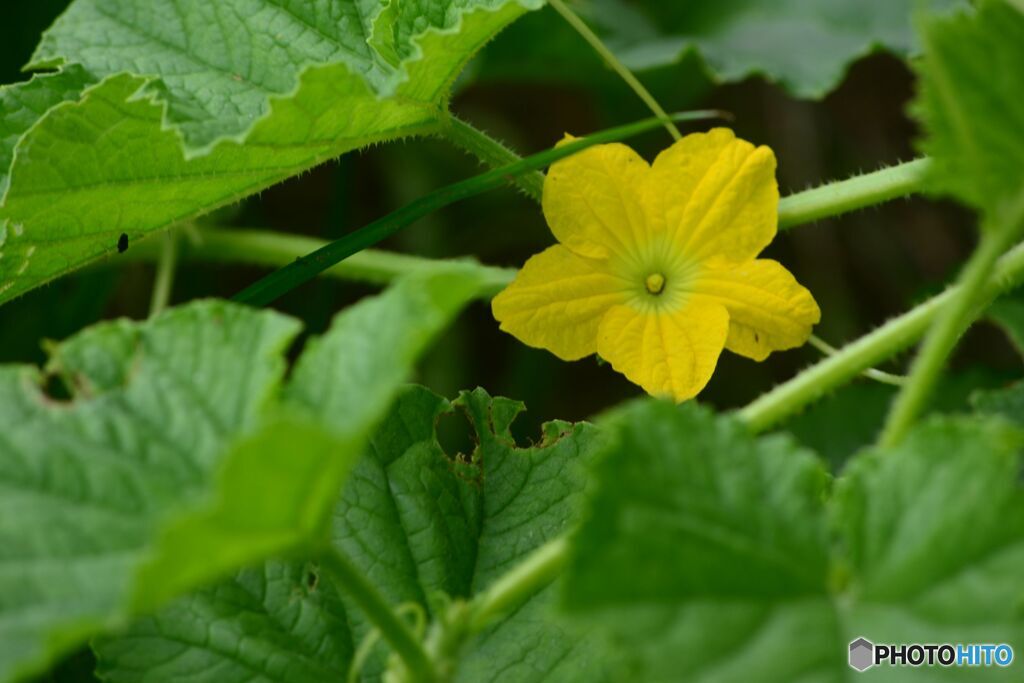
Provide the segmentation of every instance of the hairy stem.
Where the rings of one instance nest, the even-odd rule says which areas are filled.
[[[921,191],[930,160],[925,157],[876,171],[789,195],[781,199],[779,205],[779,229],[784,230],[821,219],[838,215],[912,194]]]
[[[177,258],[177,235],[169,229],[161,237],[154,286],[152,291],[149,312],[149,317],[154,317],[163,311],[169,304],[172,292]]]
[[[418,683],[431,683],[438,679],[430,658],[408,626],[399,616],[375,587],[339,550],[331,547],[320,558],[320,566],[324,569],[339,591],[343,592],[355,602],[402,660],[410,674],[410,679]]]
[[[306,236],[264,230],[204,227],[198,239],[194,243],[183,239],[179,245],[179,258],[186,261],[263,266],[271,268],[284,267],[298,258],[321,249],[329,243],[324,240]],[[324,271],[323,275],[342,280],[385,285],[404,274],[434,269],[444,265],[445,261],[384,251],[368,249],[357,253]],[[516,274],[516,270],[476,264],[485,281],[478,293],[479,298],[489,299],[509,284]],[[124,258],[151,261],[160,258],[159,242],[145,239],[123,255]]]
[[[892,446],[900,441],[923,410],[949,356],[961,336],[983,311],[982,302],[988,303],[992,298],[986,296],[986,286],[992,266],[1011,244],[1017,240],[1024,229],[1024,194],[1018,207],[1005,222],[984,233],[979,245],[962,271],[957,288],[932,325],[911,368],[906,384],[896,399],[889,413],[879,441],[881,446]]]
[[[488,167],[497,168],[521,161],[521,157],[497,140],[453,115],[449,115],[446,125],[442,128],[443,134],[447,139],[476,157]],[[544,181],[544,174],[540,171],[531,171],[509,179],[530,197],[539,203],[541,201]]]
[[[538,591],[552,582],[564,567],[568,552],[568,542],[566,538],[559,537],[543,545],[508,572],[503,575],[484,592],[475,597],[470,606],[468,629],[470,633],[476,633],[485,628],[489,623],[519,606]]]
[[[862,375],[877,382],[893,386],[901,386],[907,381],[905,377],[872,368],[868,368],[862,372]],[[819,337],[812,334],[808,340],[809,344],[820,351],[827,356],[833,356],[839,351]]]
[[[825,359],[760,397],[737,413],[756,432],[763,431],[801,410],[824,394],[847,382],[865,369],[893,356],[905,349],[921,338],[939,314],[957,295],[959,288],[955,286],[928,300],[841,349],[835,354]],[[975,300],[974,311],[981,311],[1000,294],[1014,288],[1024,280],[1024,245],[1018,245],[1001,257],[987,274]]]
[[[666,129],[675,140],[681,139],[681,134],[677,126],[671,120],[657,101],[646,88],[587,25],[584,21],[561,0],[548,0],[551,7],[559,13],[574,30],[590,45],[633,91],[657,117],[662,120]]]
[[[782,197],[779,203],[779,229],[784,230],[825,218],[829,218],[919,192],[923,187],[925,174],[930,162],[926,157],[832,183]],[[485,164],[505,163],[521,159],[516,153],[485,133],[458,119],[453,119],[451,130],[459,130],[460,139],[452,141],[477,156]],[[540,202],[541,191],[521,186],[531,197]],[[544,176],[536,174],[542,186]],[[470,138],[473,144],[463,144]]]

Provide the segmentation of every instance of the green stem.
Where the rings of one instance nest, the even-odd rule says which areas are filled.
[[[738,412],[738,416],[745,421],[754,432],[764,431],[789,416],[798,412],[821,396],[853,378],[865,369],[893,356],[910,346],[922,337],[932,323],[959,290],[954,286],[905,313],[839,350],[836,354],[825,359],[760,397]],[[1024,279],[1024,245],[1017,245],[997,261],[978,292],[977,310],[982,310],[999,295],[1019,285]]]
[[[312,237],[261,230],[204,228],[197,240],[179,241],[177,250],[183,259],[222,263],[239,263],[281,268],[301,257],[324,248],[329,243]],[[362,281],[377,284],[386,284],[403,273],[433,267],[434,261],[420,257],[367,249],[355,254],[325,270],[324,275],[344,280]],[[899,166],[785,197],[780,201],[781,206],[814,206],[814,215],[805,219],[811,220],[859,207],[850,205],[845,198],[866,195],[862,192],[845,188],[848,182],[862,187],[865,179],[881,174],[892,178]],[[480,265],[488,271],[488,284],[480,293],[480,298],[489,298],[505,287],[514,276],[515,270]],[[124,254],[123,258],[151,261],[158,260],[163,252],[159,240],[144,240]],[[478,130],[481,151],[495,144],[516,160],[520,158]],[[787,207],[787,221],[798,220],[797,216],[810,216]],[[873,195],[878,202],[895,195],[876,191]],[[493,158],[492,152],[480,152],[482,159]],[[871,183],[877,187],[885,185],[876,178]],[[836,204],[828,204],[828,197],[836,198]],[[924,159],[903,165],[920,164]],[[459,125],[470,127],[460,120]]]
[[[163,234],[160,245],[159,256],[157,262],[154,286],[151,297],[149,316],[154,317],[166,309],[170,301],[176,267],[177,255],[176,235],[171,229]]]
[[[312,237],[264,230],[204,227],[196,242],[185,240],[179,241],[179,258],[183,260],[213,263],[254,265],[272,268],[284,267],[300,257],[323,248],[329,242]],[[445,261],[378,250],[366,249],[325,270],[323,275],[342,280],[385,285],[404,274],[443,267]],[[514,278],[516,270],[478,264],[470,258],[464,261],[476,264],[484,283],[478,293],[479,298],[489,299],[506,287]],[[122,256],[131,259],[152,261],[159,258],[159,243],[151,239],[140,242]]]
[[[438,679],[429,656],[407,625],[396,613],[372,583],[338,550],[331,547],[320,558],[320,566],[324,569],[338,589],[350,597],[359,607],[402,660],[409,672],[412,680],[421,683],[430,683]]]
[[[558,12],[574,30],[582,36],[587,42],[623,80],[656,116],[663,122],[666,129],[675,140],[681,139],[681,133],[657,101],[635,76],[587,25],[582,19],[560,0],[549,0],[550,6]]]
[[[905,377],[886,372],[873,368],[869,368],[860,373],[865,377],[880,383],[895,386],[901,386],[907,381]],[[832,346],[816,335],[812,334],[808,339],[809,344],[820,351],[827,356],[831,356],[837,354],[839,350]]]
[[[448,140],[477,157],[482,162],[492,168],[498,168],[520,161],[521,157],[500,142],[478,129],[451,114],[442,132]],[[544,175],[541,171],[532,171],[515,177],[513,181],[530,197],[540,204],[542,198]]]
[[[234,300],[256,306],[266,305],[348,257],[379,242],[427,215],[444,207],[464,199],[502,186],[511,179],[526,172],[537,170],[594,145],[621,140],[659,126],[661,122],[657,119],[648,119],[631,124],[599,132],[526,158],[514,163],[448,186],[422,197],[386,216],[329,244],[318,250],[301,258],[258,281],[235,296]],[[672,115],[673,120],[695,120],[716,117],[718,112],[698,111]]]
[[[779,205],[779,229],[783,230],[820,219],[838,215],[912,194],[921,191],[931,161],[926,158],[921,158],[876,171],[790,195],[781,199]]]
[[[566,538],[560,537],[543,545],[493,583],[487,590],[474,598],[470,606],[468,629],[470,633],[479,632],[495,619],[511,611],[554,580],[565,566],[568,554],[568,542]]]
[[[1024,194],[1020,206],[1007,221],[982,234],[981,242],[962,271],[956,291],[931,326],[910,371],[905,385],[893,404],[879,440],[880,446],[891,447],[898,443],[905,435],[924,408],[949,357],[961,336],[984,310],[982,303],[988,304],[992,298],[987,297],[986,286],[993,265],[1006,249],[1018,239],[1024,227]]]
[[[779,229],[784,230],[803,224],[835,216],[916,193],[923,189],[925,174],[931,161],[925,157],[876,171],[785,196],[779,201]],[[489,165],[521,158],[514,152],[486,134],[464,122],[454,119],[450,130],[459,130],[459,139],[454,141]],[[540,190],[524,188],[529,195],[540,202]],[[472,140],[472,144],[466,144],[465,140]]]

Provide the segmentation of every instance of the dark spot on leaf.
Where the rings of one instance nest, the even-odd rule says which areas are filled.
[[[755,342],[759,342],[759,337],[758,333],[755,332],[754,334],[754,338]]]
[[[128,249],[129,243],[129,239],[127,233],[121,233],[117,243],[117,249],[119,253],[124,253]]]

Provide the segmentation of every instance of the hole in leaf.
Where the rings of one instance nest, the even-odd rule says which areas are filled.
[[[475,432],[468,418],[461,409],[440,415],[436,423],[436,434],[438,442],[444,452],[453,460],[469,460],[477,445],[477,440]]]
[[[315,591],[318,585],[319,579],[319,572],[317,567],[313,565],[307,565],[305,572],[305,581],[306,587],[309,592]]]
[[[64,404],[72,402],[74,398],[63,376],[57,373],[47,373],[44,377],[40,387],[40,391],[44,398],[50,402]]]

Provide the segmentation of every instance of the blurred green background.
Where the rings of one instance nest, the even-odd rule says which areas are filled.
[[[838,88],[820,102],[801,101],[757,77],[721,87],[711,83],[697,57],[690,55],[675,65],[643,74],[643,79],[667,110],[715,107],[733,112],[738,135],[773,147],[779,160],[778,180],[783,194],[914,157],[912,142],[917,132],[905,109],[913,91],[912,73],[898,58],[877,53],[856,63]],[[793,230],[779,237],[767,254],[782,261],[815,295],[824,311],[818,334],[835,346],[852,340],[944,285],[974,244],[973,216],[950,203],[914,198]],[[550,146],[566,132],[584,133],[645,117],[649,114],[627,88],[549,8],[527,16],[490,44],[458,83],[451,109],[525,154]],[[328,164],[215,215],[220,224],[294,232],[333,239],[429,191],[480,171],[479,163],[443,141],[427,139],[375,147]],[[476,304],[463,316],[423,362],[418,380],[446,396],[474,386],[526,401],[530,412],[517,425],[523,439],[537,435],[540,421],[555,418],[581,420],[638,393],[638,389],[593,359],[565,364],[546,352],[528,348],[500,332],[485,305]],[[0,309],[0,362],[41,362],[41,340],[62,338],[102,318],[146,315],[153,272],[147,264],[122,265],[115,259],[64,279]],[[472,255],[489,264],[515,266],[553,242],[537,206],[511,188],[478,197],[431,216],[389,241],[385,248],[433,257]],[[863,380],[823,402],[793,424],[800,437],[837,463],[877,428],[892,390]],[[702,400],[721,408],[740,406],[820,357],[810,347],[773,356],[760,364],[725,353]],[[946,407],[959,406],[971,386],[1003,384],[1019,372],[1020,359],[997,329],[983,324],[969,334],[956,358],[956,370],[943,393]],[[4,83],[25,78],[20,72],[40,34],[67,3],[61,0],[9,4],[0,34],[0,69]],[[334,312],[373,290],[358,284],[319,281],[301,288],[278,303],[279,308],[304,320],[310,333],[323,331]],[[262,273],[258,269],[185,264],[179,269],[173,300],[234,294]],[[632,142],[649,159],[671,140],[660,130]],[[906,357],[884,369],[900,372]]]

